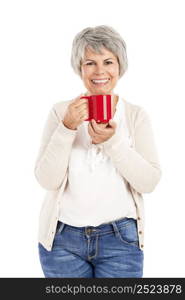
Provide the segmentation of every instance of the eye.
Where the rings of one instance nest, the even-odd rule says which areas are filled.
[[[93,63],[94,62],[90,62],[86,63],[86,65],[92,65]]]
[[[106,64],[112,64],[112,61],[106,61]]]

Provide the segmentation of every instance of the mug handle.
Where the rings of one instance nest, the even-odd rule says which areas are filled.
[[[80,98],[80,99],[84,98],[89,99],[91,97],[89,96],[83,96],[81,97]]]
[[[79,98],[82,99],[84,98],[89,100],[90,98],[90,96],[83,96]],[[89,121],[90,120],[89,116],[88,118],[83,121]]]

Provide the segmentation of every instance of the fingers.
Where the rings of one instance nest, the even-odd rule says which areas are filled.
[[[115,130],[117,125],[116,122],[111,119],[109,121],[109,126]]]
[[[109,122],[109,126],[111,127],[107,127],[102,130],[99,128],[98,128],[101,124],[100,125],[96,123],[96,122],[93,118],[92,120],[88,125],[88,132],[91,137],[93,142],[96,144],[96,143],[100,143],[106,141],[107,139],[112,137],[115,132],[115,129],[117,125],[114,121],[110,120]]]
[[[75,99],[74,100],[72,103],[72,104],[74,107],[78,107],[83,104],[88,104],[88,99],[84,98],[80,98],[84,95],[82,94]]]
[[[76,107],[77,112],[77,116],[78,114],[81,120],[83,118],[86,119],[90,116],[89,115],[88,107],[85,105],[82,106],[77,109]]]
[[[82,105],[88,105],[88,99],[79,99],[76,103],[76,100],[73,104],[74,107],[77,108],[81,106]]]
[[[80,113],[82,111],[87,111],[88,113],[88,104],[86,103],[84,103],[82,104],[77,107],[76,108],[77,112]]]
[[[95,133],[100,134],[106,133],[105,132],[105,131],[99,127],[95,120],[93,119],[92,118],[91,125]]]
[[[88,99],[83,99],[77,98],[73,104],[72,105],[72,109],[74,109],[78,115],[79,115],[80,119],[87,119],[89,115],[88,104]]]
[[[80,120],[84,120],[88,119],[89,116],[87,112],[86,111],[82,111],[81,113],[80,111],[79,118]]]
[[[88,99],[80,99],[81,95],[82,96],[84,95],[82,94],[75,99],[74,100],[70,105],[70,111],[71,115],[74,115],[74,117],[77,121],[78,118],[81,122],[82,121],[88,118],[89,116],[88,103]]]
[[[92,137],[96,134],[95,133],[90,122],[89,121],[88,128],[88,132],[91,137]]]
[[[101,127],[100,129],[100,124],[99,126],[93,118],[91,122],[89,122],[89,134],[92,136],[97,135],[95,134],[102,136],[109,136],[111,137],[115,132],[117,124],[112,120],[110,120],[108,124],[109,124],[109,126],[102,129]]]

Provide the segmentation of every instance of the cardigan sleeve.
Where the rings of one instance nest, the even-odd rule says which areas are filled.
[[[70,154],[72,145],[76,134],[76,130],[71,130],[65,127],[63,123],[59,118],[54,107],[54,105],[48,115],[47,121],[43,130],[39,152],[35,164],[34,173],[37,180],[42,187],[47,190],[55,190],[59,189],[62,183],[66,173]]]
[[[119,172],[130,184],[137,192],[142,193],[148,193],[152,192],[158,183],[160,179],[162,174],[159,162],[158,154],[156,149],[152,127],[148,114],[143,108],[140,108],[135,121],[135,132],[134,136],[135,140],[135,149],[130,147],[126,142],[124,138],[124,133],[120,136],[120,132],[116,132],[110,139],[102,143],[105,152],[111,159],[115,166]]]

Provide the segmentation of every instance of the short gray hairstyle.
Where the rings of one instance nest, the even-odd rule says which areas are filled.
[[[71,64],[74,71],[77,74],[81,77],[81,61],[84,57],[86,48],[90,48],[97,53],[102,54],[101,49],[103,47],[110,51],[117,57],[119,65],[119,79],[124,74],[128,67],[128,61],[127,57],[126,44],[125,42],[118,32],[111,27],[104,25],[93,27],[88,27],[84,29],[76,35],[73,41],[72,45],[71,60]]]

